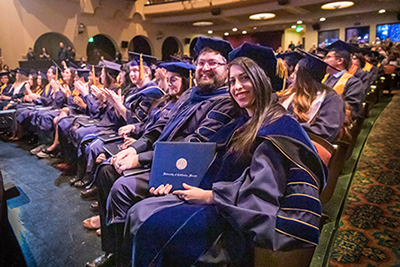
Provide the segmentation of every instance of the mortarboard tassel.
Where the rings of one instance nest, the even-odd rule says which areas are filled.
[[[192,86],[192,78],[193,80],[192,74],[192,70],[189,70],[189,88],[193,87]]]
[[[288,73],[283,60],[280,58],[277,59],[276,68],[276,74],[279,78],[284,79],[286,80],[288,76]]]
[[[140,62],[139,69],[139,78],[142,79],[143,79],[144,74],[144,70],[143,63],[142,53],[140,53],[140,58],[139,62],[140,60],[139,64]]]
[[[93,81],[93,85],[96,85],[96,80],[95,71],[95,67],[96,66],[92,65],[92,73]]]
[[[276,68],[276,74],[279,78],[283,79],[283,83],[282,90],[285,90],[286,82],[288,76],[288,72],[283,60],[280,58],[277,59]]]

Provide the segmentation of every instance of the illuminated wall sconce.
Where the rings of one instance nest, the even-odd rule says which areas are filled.
[[[86,28],[87,27],[83,24],[81,22],[78,26],[78,34],[81,34],[85,32]]]

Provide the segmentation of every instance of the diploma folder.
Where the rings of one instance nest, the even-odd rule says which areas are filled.
[[[81,125],[81,126],[86,127],[93,126],[97,124],[98,122],[99,124],[99,120],[95,119],[90,119],[89,117],[83,116],[79,116],[75,118],[75,121]]]
[[[107,143],[111,142],[120,141],[124,139],[123,137],[118,135],[118,133],[112,133],[110,134],[102,134],[98,135],[98,139],[100,139],[103,143]]]
[[[201,143],[179,142],[157,142],[155,148],[153,161],[150,176],[149,187],[157,187],[162,184],[169,184],[173,186],[172,190],[179,190],[184,189],[182,183],[198,187],[207,170],[215,158],[216,143]]]

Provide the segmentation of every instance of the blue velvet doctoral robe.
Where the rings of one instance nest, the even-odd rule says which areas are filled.
[[[133,133],[131,134],[133,138],[139,138],[147,128],[155,124],[160,117],[164,114],[169,113],[176,103],[175,101],[171,101],[167,102],[163,102],[158,105],[151,110],[148,120],[145,122],[134,123],[135,128]],[[110,144],[115,145],[122,142],[121,140],[113,141],[109,142],[106,144],[98,138],[96,138],[86,147],[85,152],[87,159],[86,173],[90,173],[93,172],[93,168],[95,165],[95,160],[100,154],[105,153],[109,157],[113,156],[109,154],[105,151],[105,146],[110,145]]]
[[[227,86],[222,86],[211,91],[205,92],[193,88],[185,92],[180,98],[173,109],[167,114],[159,119],[153,126],[146,130],[144,135],[140,139],[150,149],[149,153],[145,150],[140,150],[139,161],[141,161],[143,154],[151,155],[144,162],[140,162],[144,168],[152,161],[152,148],[154,143],[158,138],[165,127],[169,131],[165,136],[167,141],[205,142],[209,141],[212,136],[238,115],[237,111],[234,107]],[[94,181],[95,185],[99,188],[99,204],[100,214],[106,214],[106,202],[114,183],[122,176],[114,170],[113,166],[105,165],[101,165],[97,170]],[[139,175],[120,178],[124,180],[129,179],[132,186],[129,199],[125,203],[128,208],[141,199],[146,198],[149,194],[148,189],[149,171]],[[108,231],[106,225],[105,216],[100,216],[101,220],[102,236],[106,236]],[[103,247],[103,251],[109,251],[103,241],[107,239],[102,237]]]
[[[206,142],[220,129],[226,124],[230,122],[233,118],[237,116],[236,112],[233,108],[232,101],[229,94],[227,86],[221,86],[215,90],[208,92],[202,92],[196,87],[190,89],[183,93],[176,105],[166,116],[162,116],[155,124],[147,129],[141,138],[131,145],[138,153],[141,166],[147,166],[151,165],[153,154],[153,146],[156,141],[176,141],[199,142]]]
[[[150,111],[152,105],[154,101],[160,98],[166,94],[159,87],[153,80],[141,88],[133,88],[131,92],[129,92],[124,101],[124,105],[127,109],[126,114],[126,124],[131,124],[143,122],[147,121]]]
[[[148,116],[149,110],[153,102],[162,97],[164,92],[152,81],[141,88],[133,88],[124,99],[124,106],[127,108],[126,113],[127,122],[116,113],[113,107],[109,106],[105,114],[99,123],[93,126],[82,129],[78,129],[75,133],[75,139],[77,143],[88,140],[93,140],[98,135],[104,133],[113,133],[117,132],[119,127],[126,125],[128,120],[129,123],[136,123],[147,120]]]
[[[126,229],[130,229],[129,235],[134,242],[132,264],[135,266],[190,266],[202,261],[206,263],[222,261],[230,262],[232,266],[247,266],[238,258],[247,256],[237,251],[237,247],[259,246],[274,250],[287,250],[317,245],[319,236],[319,223],[322,208],[318,196],[325,183],[325,169],[314,147],[305,132],[295,120],[285,115],[271,124],[263,127],[259,130],[255,144],[255,148],[249,167],[234,181],[225,181],[215,182],[212,189],[215,205],[190,205],[171,195],[145,199],[132,207],[127,216]],[[214,255],[207,255],[207,251],[212,247],[216,240],[221,242],[213,250]],[[233,237],[237,238],[233,242],[225,242]]]

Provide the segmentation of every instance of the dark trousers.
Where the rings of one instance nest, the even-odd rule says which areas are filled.
[[[99,211],[101,226],[101,232],[102,250],[108,253],[114,253],[116,245],[115,242],[115,232],[112,226],[107,227],[106,222],[106,206],[107,198],[112,187],[114,183],[121,175],[116,171],[112,165],[101,165],[98,170],[97,175],[95,178],[95,184],[98,188],[98,199]]]

